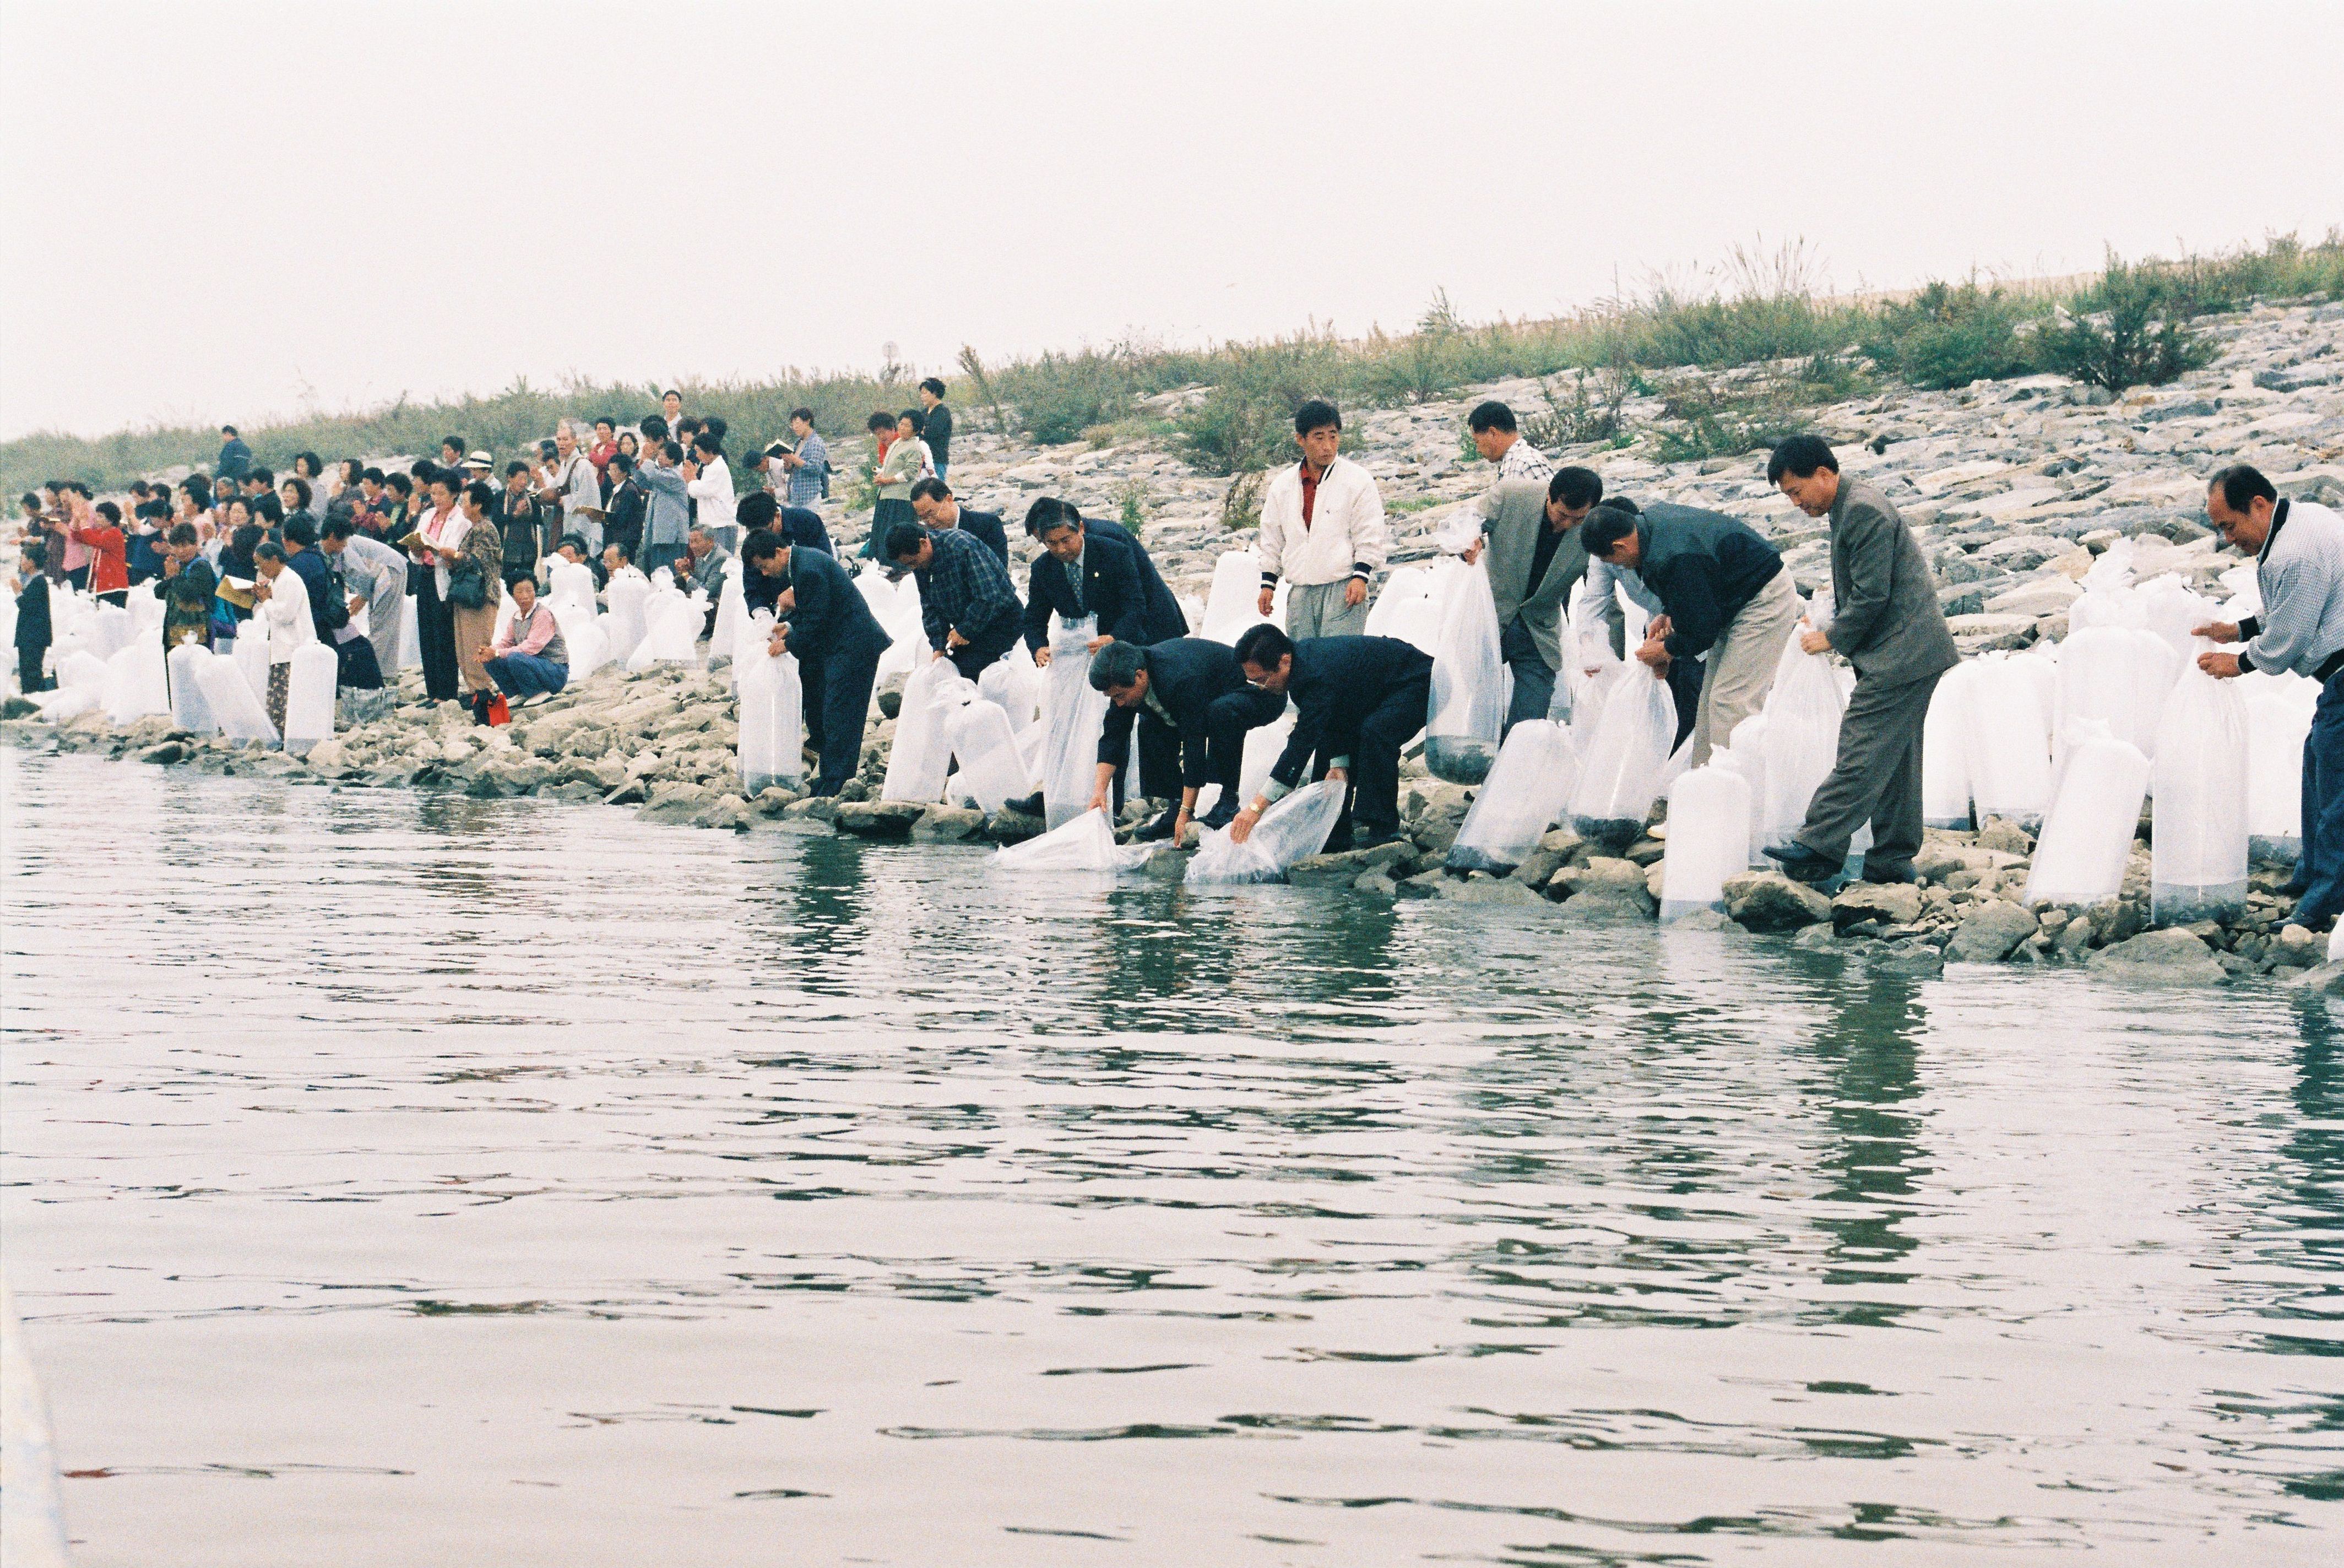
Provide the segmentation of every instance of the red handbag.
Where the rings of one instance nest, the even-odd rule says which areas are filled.
[[[500,693],[490,697],[487,710],[489,725],[492,726],[504,725],[510,723],[510,707],[506,696]]]

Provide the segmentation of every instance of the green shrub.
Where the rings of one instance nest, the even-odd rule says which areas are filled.
[[[1019,426],[1031,440],[1047,446],[1077,440],[1086,429],[1121,419],[1132,405],[1135,378],[1123,350],[1100,351],[1086,349],[1072,356],[1046,351],[1038,359],[1009,365],[992,379],[1001,398],[1015,408]]]
[[[2216,345],[2187,326],[2194,303],[2187,283],[2156,264],[2129,265],[2112,255],[2099,280],[2072,299],[2063,316],[2037,335],[2041,361],[2051,369],[2117,394],[2135,385],[2163,385],[2211,361]]]
[[[1934,280],[1911,299],[1879,306],[1864,336],[1862,349],[1880,368],[1921,389],[1942,389],[1965,386],[1974,381],[2028,374],[2036,368],[2032,349],[2019,328],[2041,313],[2039,309],[1997,287],[1982,289],[1974,279],[1956,287]]]
[[[1658,430],[1654,453],[1662,461],[1677,462],[1740,455],[1773,446],[1809,427],[1805,409],[1814,400],[1814,384],[1794,377],[1770,376],[1722,388],[1706,377],[1692,376],[1672,384],[1663,393],[1662,418],[1675,422]]]
[[[1178,417],[1173,444],[1175,454],[1198,472],[1217,476],[1238,475],[1259,470],[1282,460],[1289,448],[1293,406],[1236,387],[1219,386]]]

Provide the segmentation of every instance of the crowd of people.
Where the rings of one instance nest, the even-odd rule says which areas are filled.
[[[70,481],[25,496],[17,638],[24,688],[41,688],[47,582],[58,579],[116,604],[136,591],[164,599],[163,640],[224,645],[256,616],[269,625],[271,715],[282,722],[285,659],[309,641],[332,643],[347,687],[381,688],[411,595],[427,701],[467,701],[489,723],[494,695],[526,703],[563,688],[567,654],[538,585],[556,560],[589,567],[600,591],[620,573],[668,574],[713,604],[736,558],[746,607],[773,616],[771,651],[798,659],[817,793],[836,794],[858,770],[879,663],[893,642],[838,557],[820,509],[834,471],[810,409],[793,412],[789,435],[732,464],[724,420],[690,415],[675,391],[635,424],[564,422],[533,451],[502,464],[455,435],[401,473],[300,453],[280,480],[227,427],[216,470],[169,487],[133,485],[126,509]],[[1343,780],[1347,802],[1329,847],[1370,847],[1397,838],[1400,749],[1425,726],[1434,660],[1410,642],[1365,633],[1389,541],[1378,482],[1343,452],[1340,411],[1312,400],[1293,419],[1298,457],[1266,484],[1258,541],[1260,621],[1228,643],[1199,636],[1138,538],[1054,496],[1033,502],[1022,522],[1035,549],[1020,594],[1003,518],[964,505],[948,484],[952,415],[941,380],[927,380],[914,410],[871,416],[876,499],[863,554],[917,581],[927,650],[973,682],[1022,642],[1040,665],[1064,654],[1053,629],[1091,620],[1087,679],[1112,704],[1097,753],[1096,805],[1116,804],[1136,745],[1140,793],[1163,807],[1137,834],[1174,839],[1195,819],[1242,843],[1270,804],[1310,777]],[[1597,471],[1555,465],[1523,436],[1510,407],[1488,400],[1470,414],[1470,437],[1498,477],[1474,501],[1467,562],[1486,561],[1511,693],[1504,727],[1549,714],[1575,613],[1668,684],[1694,767],[1764,705],[1784,644],[1841,654],[1854,670],[1834,765],[1795,835],[1763,849],[1790,877],[1817,883],[1837,875],[1865,825],[1864,879],[1911,882],[1923,835],[1923,725],[1937,682],[1959,662],[1925,555],[1887,495],[1843,470],[1826,441],[1798,435],[1773,450],[1767,479],[1830,532],[1830,614],[1811,616],[1773,543],[1742,521],[1711,511],[1610,495]],[[2309,674],[2323,687],[2306,750],[2299,921],[2318,926],[2344,908],[2344,521],[2325,507],[2284,500],[2254,468],[2234,464],[2211,479],[2206,511],[2225,541],[2257,560],[2264,608],[2258,619],[2197,629],[2219,648],[2198,660],[2217,678],[2265,669]],[[1245,736],[1292,705],[1296,723],[1263,787],[1238,798]],[[1642,642],[1625,645],[1622,598],[1649,613]]]

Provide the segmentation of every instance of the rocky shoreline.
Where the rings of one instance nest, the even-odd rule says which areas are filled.
[[[1954,392],[1880,392],[1814,410],[1808,424],[1839,449],[1844,469],[1886,489],[1929,554],[1956,641],[1972,654],[2062,637],[2083,576],[2109,544],[2129,538],[2137,579],[2172,573],[2199,590],[2240,563],[2218,554],[2201,511],[2205,476],[2224,461],[2253,461],[2288,494],[2344,505],[2344,305],[2278,302],[2196,323],[2223,349],[2208,369],[2118,400],[2054,376],[1978,383]],[[399,707],[297,756],[182,733],[157,717],[115,731],[95,712],[55,726],[20,718],[0,724],[13,744],[327,784],[434,788],[629,805],[648,820],[735,831],[823,831],[880,839],[1013,844],[1042,831],[1030,816],[876,801],[893,730],[894,692],[883,692],[859,777],[837,801],[740,792],[733,704],[722,673],[670,665],[631,676],[606,668],[500,729],[477,729],[460,710],[423,706],[417,672],[403,673]],[[2326,939],[2286,924],[2285,869],[2256,867],[2245,910],[2230,922],[2150,931],[2146,816],[2119,895],[2085,909],[2021,904],[2033,839],[2016,824],[1991,818],[1975,834],[1931,830],[1915,886],[1852,885],[1831,896],[1761,871],[1728,882],[1724,913],[1697,912],[1672,928],[1740,926],[1925,975],[1949,960],[2087,967],[2155,981],[2205,984],[2266,976],[2344,995],[2344,966],[2325,964]],[[1495,904],[1557,903],[1561,927],[1652,921],[1656,912],[1665,820],[1616,852],[1558,827],[1510,875],[1450,872],[1444,863],[1471,795],[1409,763],[1402,785],[1406,843],[1298,863],[1288,881],[1377,896]],[[1156,437],[1036,450],[970,429],[956,444],[952,480],[969,504],[1016,520],[1043,493],[1142,524],[1144,541],[1176,590],[1202,596],[1220,551],[1250,542],[1221,521],[1230,481],[1190,473]],[[1441,523],[1492,478],[1461,444],[1464,411],[1494,395],[1531,414],[1542,402],[1535,382],[1478,386],[1457,399],[1354,415],[1345,450],[1379,479],[1390,513],[1394,562],[1431,558]],[[1702,506],[1741,516],[1774,540],[1804,588],[1827,579],[1828,535],[1763,481],[1763,454],[1667,464],[1642,438],[1556,450],[1555,460],[1596,468],[1612,493]],[[1186,857],[1167,846],[1142,871],[1177,878]],[[850,549],[863,528],[832,509],[833,532]],[[1660,413],[1632,400],[1623,410],[1632,430]],[[1202,393],[1192,388],[1157,400],[1159,415]]]

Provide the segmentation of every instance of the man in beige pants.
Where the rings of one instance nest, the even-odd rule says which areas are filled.
[[[1656,502],[1637,515],[1609,506],[1596,508],[1581,528],[1588,555],[1635,572],[1665,606],[1636,657],[1663,673],[1673,660],[1708,655],[1691,742],[1690,766],[1705,764],[1715,744],[1730,739],[1733,727],[1763,708],[1782,655],[1801,612],[1801,601],[1777,551],[1745,523],[1720,512]]]

